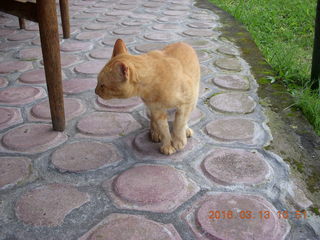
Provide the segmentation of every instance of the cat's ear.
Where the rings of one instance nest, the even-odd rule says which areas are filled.
[[[120,54],[126,53],[128,52],[125,44],[123,40],[121,39],[117,39],[114,46],[112,57],[114,57]]]
[[[121,78],[121,80],[126,81],[124,80],[128,80],[129,76],[129,68],[126,64],[122,62],[118,62],[115,67],[116,67],[117,71],[119,74]]]

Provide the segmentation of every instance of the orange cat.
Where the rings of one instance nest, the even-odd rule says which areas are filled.
[[[187,125],[190,113],[196,105],[199,91],[200,71],[199,61],[195,52],[192,47],[182,42],[169,45],[162,50],[152,51],[142,55],[130,55],[123,41],[119,38],[114,45],[112,58],[101,71],[98,76],[98,83],[95,91],[97,95],[104,99],[121,98],[129,98],[135,96],[139,96],[144,102],[150,111],[151,115],[151,127],[150,134],[152,141],[162,143],[160,150],[163,154],[169,155],[184,148],[187,142],[187,137],[192,136],[193,132]],[[167,119],[167,109],[176,108],[175,119],[173,125],[173,133],[171,137]]]

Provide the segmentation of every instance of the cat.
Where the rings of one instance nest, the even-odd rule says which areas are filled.
[[[193,136],[193,131],[187,125],[190,114],[197,104],[199,90],[200,74],[200,64],[196,53],[192,47],[186,43],[180,42],[171,44],[160,50],[151,51],[145,54],[139,55],[133,55],[129,54],[125,44],[120,38],[115,43],[111,59],[103,68],[98,76],[98,82],[95,91],[96,94],[103,99],[140,97],[150,111],[150,137],[153,142],[161,142],[160,152],[164,154],[169,155],[184,148],[187,142],[187,137]],[[173,132],[171,136],[167,118],[167,109],[176,108],[175,118],[173,124]]]

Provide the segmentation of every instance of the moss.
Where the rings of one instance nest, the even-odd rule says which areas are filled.
[[[305,168],[304,163],[301,162],[295,159],[287,158],[282,159],[289,164],[290,164],[290,166],[294,169],[298,171],[298,172],[303,174],[305,170]]]
[[[308,176],[306,181],[307,183],[308,190],[312,193],[319,191],[320,191],[320,186],[319,188],[320,180],[320,175],[314,172],[313,173],[311,176]]]

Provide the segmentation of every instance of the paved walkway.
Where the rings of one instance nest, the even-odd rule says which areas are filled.
[[[250,67],[240,56],[241,50],[232,43],[220,38],[217,29],[220,25],[218,16],[213,12],[195,7],[191,0],[119,0],[70,0],[72,38],[61,42],[67,129],[63,133],[51,131],[50,118],[37,24],[28,22],[26,30],[19,30],[17,18],[6,15],[0,16],[0,134],[1,138],[0,173],[0,240],[59,239],[157,240],[202,239],[243,240],[320,239],[309,218],[312,213],[300,211],[312,204],[289,180],[289,168],[281,158],[263,148],[272,138],[256,93],[257,84],[250,72]],[[170,156],[161,155],[158,151],[159,145],[148,141],[148,116],[142,103],[138,98],[105,101],[94,95],[97,74],[110,56],[116,38],[123,38],[132,54],[139,54],[162,47],[171,42],[184,41],[190,44],[197,50],[202,67],[201,90],[197,108],[193,113],[189,124],[195,131],[195,136],[189,140],[185,150]]]

